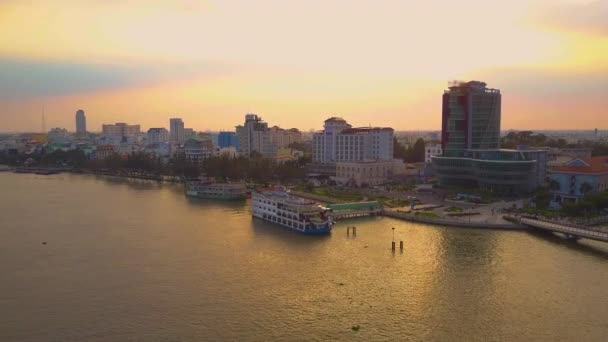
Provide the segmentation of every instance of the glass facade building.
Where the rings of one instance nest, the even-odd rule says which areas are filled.
[[[501,95],[498,89],[486,88],[486,83],[477,81],[463,82],[450,82],[449,90],[444,91],[442,106],[442,147],[444,156],[457,157],[463,156],[465,150],[472,149],[499,149],[500,135],[501,107]]]
[[[537,150],[522,150],[488,149],[486,150],[465,150],[462,157],[432,156],[435,173],[441,185],[454,186],[473,187],[504,194],[530,193],[545,183],[547,156],[548,151],[543,149]]]

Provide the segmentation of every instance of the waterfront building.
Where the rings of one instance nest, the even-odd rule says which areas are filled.
[[[501,116],[501,95],[499,89],[486,88],[486,83],[478,81],[463,82],[456,81],[450,83],[449,89],[444,92],[442,104],[442,145],[443,155],[447,157],[458,157],[463,155],[465,150],[476,149],[499,149]]]
[[[95,149],[95,159],[100,160],[101,160],[105,159],[115,153],[114,146],[112,145],[97,145]]]
[[[544,185],[547,167],[547,149],[523,149],[519,150],[499,149],[474,149],[463,151],[463,157],[432,156],[433,169],[441,185],[479,188],[502,194],[508,194],[529,193]]]
[[[500,149],[501,95],[499,90],[486,88],[486,83],[477,81],[468,82],[452,82],[443,95],[442,120],[442,155],[430,155],[434,172],[441,185],[454,186],[476,187],[503,194],[529,193],[545,185],[549,150],[545,148],[530,149],[526,146],[519,146],[516,150]]]
[[[443,152],[441,144],[437,144],[435,145],[429,146],[425,146],[425,163],[431,163],[432,161],[432,156],[439,156],[443,154]]]
[[[364,127],[354,128],[341,117],[332,117],[324,121],[324,130],[313,133],[312,152],[313,163],[307,168],[310,173],[331,176],[335,176],[337,181],[341,183],[352,182],[351,178],[358,179],[359,175],[363,175],[371,168],[375,170],[388,170],[388,165],[393,165],[393,147],[394,129],[387,127]],[[393,173],[388,171],[381,171],[384,183]],[[352,163],[362,163],[361,167],[354,167]],[[371,182],[353,181],[358,185]],[[343,165],[338,168],[337,163]]]
[[[393,160],[393,143],[394,129],[386,127],[368,127],[354,128],[343,119],[336,117],[328,118],[324,123],[324,130],[313,134],[313,162],[322,163],[348,162],[370,160]]]
[[[215,155],[215,150],[213,144],[210,140],[201,140],[190,139],[185,142],[184,147],[184,152],[187,159],[192,162],[196,163],[200,163],[214,155]]]
[[[218,135],[218,146],[221,148],[233,147],[238,149],[239,148],[238,139],[236,132],[221,131]]]
[[[170,121],[170,142],[181,145],[184,144],[185,140],[185,132],[184,123],[181,118],[171,118]]]
[[[344,162],[336,162],[336,176],[334,179],[340,184],[345,184],[351,186],[371,186],[385,183],[389,179],[394,175],[394,171],[395,163],[391,160],[380,160],[376,161],[370,160],[368,161]]]
[[[245,114],[245,121],[244,125],[236,126],[236,133],[238,138],[240,151],[241,154],[249,157],[255,151],[265,157],[273,157],[276,152],[276,148],[271,141],[268,125],[262,118],[255,114]]]
[[[102,135],[107,136],[105,137],[119,138],[132,137],[139,133],[140,133],[140,125],[129,125],[125,123],[117,123],[113,124],[102,124]]]
[[[608,191],[608,156],[596,156],[598,157],[580,158],[576,158],[565,164],[552,169],[548,171],[549,185],[553,195],[553,203],[559,205],[566,203],[573,203],[577,202],[589,192]]]
[[[75,119],[76,125],[76,135],[80,137],[86,135],[86,118],[84,110],[79,109],[76,113]]]
[[[155,144],[164,143],[169,141],[169,133],[167,129],[163,128],[150,128],[147,132],[147,144],[152,145],[150,144]]]

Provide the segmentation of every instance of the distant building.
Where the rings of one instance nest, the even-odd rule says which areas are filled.
[[[78,110],[76,113],[75,119],[76,125],[76,135],[78,136],[82,136],[86,135],[87,131],[86,130],[86,119],[85,112],[82,110]]]
[[[147,144],[152,145],[150,144],[155,144],[164,143],[169,141],[169,132],[164,128],[150,128],[147,133]]]
[[[278,149],[274,158],[277,162],[282,163],[289,161],[299,160],[298,159],[304,156],[304,152],[295,150],[287,147],[283,147]]]
[[[171,118],[170,121],[170,142],[175,143],[181,145],[185,143],[185,132],[184,123],[181,118]]]
[[[354,128],[342,118],[333,117],[326,120],[324,124],[324,130],[313,134],[313,162],[320,163],[350,162],[354,161],[375,160],[393,160],[393,143],[394,129],[386,127],[370,127]]]
[[[442,155],[442,148],[441,144],[436,144],[438,145],[429,146],[425,146],[425,163],[431,163],[432,161],[432,156],[438,156]]]
[[[200,163],[205,160],[215,155],[215,150],[213,144],[210,140],[205,140],[201,141],[193,139],[190,139],[185,142],[184,147],[184,152],[187,159],[192,162],[196,163]]]
[[[102,135],[109,137],[130,137],[134,136],[140,132],[140,125],[129,125],[125,123],[117,123],[115,124],[106,124],[102,125]]]
[[[184,128],[184,139],[186,140],[191,139],[195,139],[197,138],[197,134],[195,130],[191,128]]]
[[[289,129],[284,129],[277,126],[274,126],[269,129],[271,143],[278,149],[283,148],[287,148],[291,144],[297,142],[302,142],[302,134],[299,130],[295,128]]]
[[[236,133],[238,138],[240,151],[241,154],[250,157],[255,151],[265,157],[273,157],[276,152],[276,146],[272,145],[268,124],[262,120],[262,118],[255,114],[246,114],[244,125],[240,125],[236,127]]]
[[[604,191],[608,191],[608,156],[597,156],[599,157],[579,158],[575,159],[563,165],[552,169],[548,171],[549,187],[553,194],[553,202],[559,205],[566,203],[573,203],[577,202],[584,197],[586,193]]]
[[[465,150],[476,149],[499,149],[500,137],[501,111],[501,95],[499,90],[486,88],[486,83],[477,81],[468,82],[453,82],[443,94],[442,115],[442,149],[445,157],[459,157],[463,155]]]
[[[101,160],[105,159],[115,153],[114,146],[112,145],[97,145],[95,151],[95,157],[97,160]]]
[[[71,140],[71,138],[67,130],[63,128],[52,128],[47,134],[48,142],[51,143],[65,143]]]
[[[221,131],[223,132],[219,132],[218,139],[218,146],[221,148],[233,147],[238,149],[239,148],[238,139],[236,132],[231,132]]]

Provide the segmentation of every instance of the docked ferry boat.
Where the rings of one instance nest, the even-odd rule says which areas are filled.
[[[321,206],[317,203],[313,201],[291,195],[288,190],[281,188],[267,188],[263,189],[258,189],[252,192],[252,216],[281,225],[290,229],[306,234],[325,234],[330,233],[333,225],[333,221],[330,215],[330,210]]]
[[[186,195],[188,196],[201,198],[214,199],[234,200],[245,199],[247,195],[247,187],[242,183],[237,183],[217,182],[210,179],[199,178],[201,179],[190,180],[186,182]]]

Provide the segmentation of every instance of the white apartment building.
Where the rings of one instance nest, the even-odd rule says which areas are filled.
[[[384,160],[393,160],[393,143],[394,129],[386,127],[370,127],[354,128],[343,119],[337,117],[333,117],[326,120],[324,124],[324,130],[313,135],[313,162],[320,163],[352,162],[357,161]]]
[[[164,143],[169,141],[169,132],[164,128],[150,128],[147,133],[147,144],[152,145],[150,144],[155,144]]]
[[[171,118],[170,121],[170,142],[175,143],[181,145],[185,143],[185,132],[184,123],[181,118]]]
[[[432,163],[432,156],[441,156],[443,152],[441,144],[436,144],[438,145],[430,146],[426,146],[425,149],[425,163]]]
[[[240,153],[245,156],[250,156],[255,151],[266,157],[273,157],[276,152],[276,147],[272,144],[270,131],[267,123],[262,120],[262,118],[255,114],[246,114],[244,125],[236,126],[236,131],[239,142]]]

